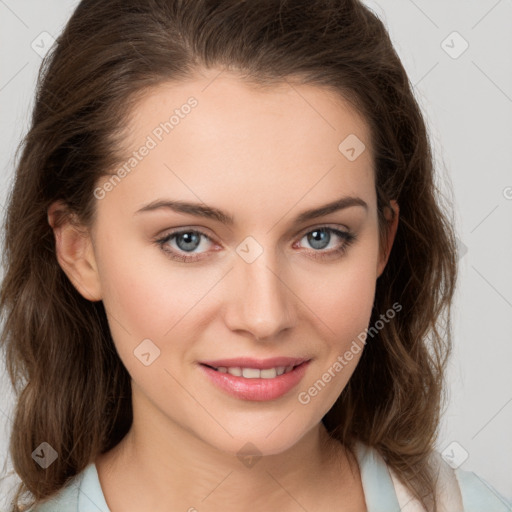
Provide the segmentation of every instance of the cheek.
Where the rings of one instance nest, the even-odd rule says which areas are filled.
[[[160,337],[165,330],[169,329],[172,318],[170,313],[180,308],[179,296],[176,292],[176,283],[166,283],[148,268],[132,267],[127,260],[113,266],[105,265],[103,269],[102,286],[104,304],[111,316],[115,318],[117,322],[135,337]],[[175,293],[169,293],[169,289],[174,289]]]
[[[326,275],[322,276],[322,286],[312,281],[308,283],[307,288],[308,305],[319,319],[326,326],[323,330],[331,341],[331,344],[336,345],[341,348],[368,326],[374,301],[376,285],[377,245],[373,244],[361,245],[358,250],[351,253],[341,264],[336,266]]]
[[[339,338],[345,342],[357,336],[368,326],[374,301],[375,294],[376,280],[372,278],[371,270],[359,269],[344,277],[340,286],[341,290],[337,302],[332,314],[333,330],[344,334]]]
[[[199,289],[195,292],[190,290],[190,280],[177,273],[164,277],[149,265],[133,269],[127,261],[116,265],[103,267],[106,275],[104,299],[110,329],[118,355],[133,381],[148,395],[159,401],[165,401],[165,397],[175,393],[177,389],[166,370],[175,373],[173,367],[180,366],[187,351],[188,340],[194,335],[186,331],[194,312],[193,307],[200,299]]]
[[[350,375],[355,369],[364,347],[364,335],[370,320],[374,300],[376,283],[364,265],[342,274],[337,279],[332,281],[328,291],[321,293],[317,291],[313,297],[313,309],[323,327],[321,332],[325,333],[322,362],[322,367],[330,367],[338,360],[338,356],[344,356],[347,352],[351,352],[343,361],[343,375],[336,379],[334,386],[338,390],[332,392],[339,393],[346,383]]]
[[[151,340],[157,347],[162,348],[161,341],[166,333],[186,314],[188,299],[185,280],[177,273],[163,279],[161,263],[157,265],[140,246],[126,242],[129,238],[118,235],[114,238],[98,237],[97,251],[98,255],[97,261],[102,291],[102,298],[106,311],[112,336],[120,356],[128,370],[135,364],[137,368],[140,364],[134,356],[134,352],[143,340]]]
[[[364,350],[365,332],[370,320],[374,298],[376,281],[372,272],[371,258],[365,262],[361,261],[344,272],[340,272],[330,281],[330,285],[321,291],[317,288],[312,298],[312,308],[318,319],[317,324],[324,334],[322,343],[318,345],[318,361],[312,368],[310,376],[299,389],[297,399],[302,411],[316,418],[322,417],[331,409],[353,374]]]
[[[190,340],[199,339],[204,326],[204,308],[208,306],[208,293],[222,276],[224,272],[205,268],[187,269],[171,262],[156,248],[126,244],[122,245],[120,239],[115,243],[110,240],[108,244],[101,246],[99,267],[103,298],[113,339],[119,355],[124,365],[135,381],[142,383],[158,377],[160,384],[168,379],[167,374],[162,373],[164,369],[176,368],[189,361]],[[150,360],[157,355],[147,368],[138,356],[150,352]]]
[[[201,284],[204,280],[209,283],[208,277],[199,275],[201,271],[192,274],[176,267],[165,256],[156,245],[146,241],[142,242],[131,232],[118,230],[115,235],[104,233],[98,235],[98,264],[104,304],[111,316],[115,318],[116,330],[122,328],[131,334],[134,340],[146,337],[160,339],[172,328],[201,297],[205,293]]]

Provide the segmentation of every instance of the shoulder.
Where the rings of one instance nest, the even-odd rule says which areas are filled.
[[[473,472],[461,470],[460,468],[454,471],[462,495],[464,506],[464,512],[478,512],[482,511],[505,512],[512,512],[512,504],[495,490],[490,484]]]
[[[460,469],[453,469],[441,456],[438,452],[434,452],[431,457],[431,463],[437,478],[437,495],[440,512],[512,512],[512,505],[489,484],[483,479],[474,473]],[[400,480],[397,475],[392,469],[388,468],[390,472],[398,499],[401,506],[401,512],[424,512],[424,509]]]
[[[73,478],[54,496],[50,499],[31,508],[26,512],[92,512],[109,512],[101,487],[95,463],[92,462]]]
[[[483,511],[496,512],[512,512],[512,504],[502,496],[488,483],[482,478],[473,472],[451,467],[438,452],[433,452],[431,459],[433,465],[437,470],[438,480],[440,488],[441,499],[441,503],[452,503],[453,497],[458,496],[463,506],[458,508],[447,507],[446,511],[455,510],[461,510],[461,512],[479,512]]]

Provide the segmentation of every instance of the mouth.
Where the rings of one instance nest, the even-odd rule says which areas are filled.
[[[265,401],[277,399],[285,395],[298,385],[304,376],[311,359],[285,358],[276,358],[269,360],[261,361],[245,359],[234,359],[211,362],[202,362],[198,364],[204,375],[220,390],[238,399],[254,401]]]
[[[300,363],[295,365],[279,366],[263,369],[235,366],[228,367],[224,366],[215,367],[210,365],[204,364],[206,366],[218,372],[228,374],[237,377],[241,377],[245,379],[273,379],[279,376],[289,373],[302,364]]]

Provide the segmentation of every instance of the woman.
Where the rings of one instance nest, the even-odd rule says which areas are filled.
[[[276,1],[85,0],[80,3],[42,69],[32,123],[23,148],[8,211],[1,306],[5,316],[3,337],[11,379],[19,391],[11,440],[12,463],[22,481],[13,510],[51,511],[234,510],[407,510],[507,510],[507,506],[474,475],[448,467],[433,450],[441,408],[444,368],[451,347],[449,314],[456,278],[454,233],[434,186],[433,168],[426,128],[406,75],[384,27],[374,14],[357,1]]]

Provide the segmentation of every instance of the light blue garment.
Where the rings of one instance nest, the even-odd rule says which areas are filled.
[[[362,484],[368,512],[400,512],[400,508],[391,477],[385,463],[377,451],[358,442],[355,449],[360,469]],[[29,510],[29,512],[109,512],[100,484],[95,464],[91,463],[50,501]],[[464,507],[463,511],[449,511],[452,512],[512,512],[512,506],[490,486],[473,473],[457,469],[455,473],[460,486]]]
[[[401,512],[391,477],[384,461],[375,449],[366,446],[357,442],[355,450],[360,469],[362,483],[368,512]],[[451,510],[448,512],[512,512],[512,505],[487,483],[472,472],[459,469],[454,470],[460,488],[464,510]]]

